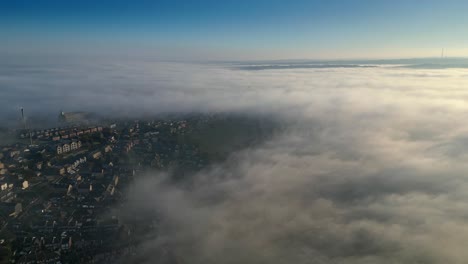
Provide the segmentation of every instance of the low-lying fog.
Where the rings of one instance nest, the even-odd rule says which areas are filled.
[[[57,116],[59,110],[72,111],[76,110],[93,111],[108,115],[117,111],[123,115],[134,116],[164,112],[235,112],[247,114],[268,114],[290,125],[280,134],[258,146],[234,153],[226,162],[207,169],[194,176],[195,182],[191,188],[176,187],[164,181],[165,172],[157,172],[137,180],[129,194],[131,207],[141,214],[156,209],[164,213],[164,233],[146,242],[140,251],[139,259],[152,263],[151,254],[162,242],[170,244],[177,258],[184,263],[463,263],[468,259],[468,170],[468,72],[461,68],[431,69],[385,65],[374,67],[288,67],[248,70],[227,64],[165,63],[140,60],[114,61],[69,60],[53,61],[7,60],[0,65],[0,112],[5,120],[13,120],[19,106],[23,106],[30,114]]]

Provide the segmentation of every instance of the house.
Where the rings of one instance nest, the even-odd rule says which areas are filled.
[[[81,141],[79,141],[73,140],[75,141],[72,141],[70,145],[71,149],[71,150],[75,150],[81,148]]]
[[[64,143],[62,147],[63,153],[66,153],[70,151],[71,149],[70,144],[66,143],[65,144]]]
[[[79,147],[77,147],[77,143],[78,142],[74,141],[70,144],[71,150],[75,150]]]
[[[95,151],[91,153],[91,156],[95,159],[99,159],[102,155],[101,151]]]
[[[12,158],[16,156],[19,156],[20,152],[19,150],[12,150],[10,153],[10,157]]]
[[[4,190],[3,191],[4,185],[3,183],[2,185],[2,191],[0,191],[0,202],[5,202],[13,200],[16,196],[16,194],[14,193],[12,184],[9,184],[7,188]]]
[[[111,152],[112,151],[112,147],[109,145],[107,145],[107,147],[106,145],[104,149],[105,153]]]
[[[59,144],[56,148],[57,155],[58,154],[62,154],[63,152],[62,146],[60,145]]]
[[[56,153],[59,154],[66,153],[80,148],[81,146],[81,141],[77,141],[75,140],[70,143],[68,143],[69,141],[65,142],[67,143],[57,145],[56,149]]]

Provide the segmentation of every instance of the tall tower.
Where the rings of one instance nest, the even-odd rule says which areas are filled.
[[[24,114],[24,109],[25,108],[21,107],[21,120],[23,128],[24,129],[26,129],[26,124]]]
[[[25,108],[21,107],[21,112],[23,128],[25,131],[26,129],[29,136],[30,141],[30,145],[34,144],[33,143],[32,138],[32,134],[30,128],[27,126],[26,121],[24,114],[24,109]]]

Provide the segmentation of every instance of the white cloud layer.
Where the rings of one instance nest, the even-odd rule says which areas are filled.
[[[117,110],[136,115],[161,111],[231,111],[272,114],[290,124],[284,133],[258,147],[236,153],[225,163],[206,170],[195,176],[195,185],[189,189],[172,186],[162,181],[163,175],[152,175],[136,182],[129,202],[141,213],[154,208],[164,211],[166,232],[158,238],[149,240],[141,250],[143,260],[146,253],[151,264],[151,251],[162,242],[171,244],[177,258],[187,263],[465,263],[468,257],[465,246],[468,242],[468,136],[468,75],[464,69],[414,69],[390,67],[362,68],[322,68],[245,71],[217,65],[141,62],[84,63],[61,65],[19,67],[14,70],[4,67],[0,69],[1,107],[5,112],[17,104],[30,104],[34,110],[54,111],[61,108],[76,110],[91,109],[110,113]],[[149,199],[152,203],[137,203],[143,199]]]

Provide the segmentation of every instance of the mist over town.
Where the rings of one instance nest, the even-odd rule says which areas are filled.
[[[0,48],[0,263],[149,263],[180,264],[267,263],[368,264],[425,263],[465,263],[468,255],[464,247],[468,242],[468,127],[465,121],[468,116],[468,62],[462,26],[468,6],[461,1],[427,1],[424,7],[402,1],[329,1],[295,1],[291,4],[258,0],[234,3],[175,1],[148,1],[104,3],[47,3],[0,4],[0,37],[8,40]],[[436,22],[445,21],[444,31]]]

